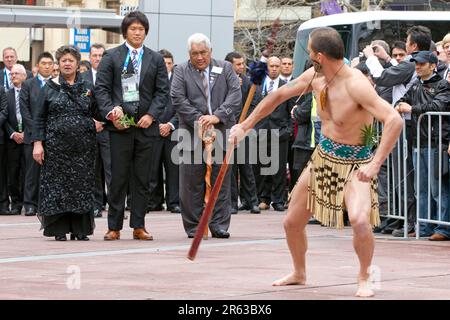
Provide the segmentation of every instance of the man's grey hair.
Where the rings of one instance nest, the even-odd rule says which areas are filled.
[[[11,70],[15,68],[16,69],[18,69],[18,73],[19,72],[25,75],[27,74],[26,71],[25,67],[21,64],[17,64],[13,65],[13,66]]]
[[[376,40],[372,41],[371,46],[376,45],[383,47],[387,54],[390,55],[390,48],[388,44],[383,40]]]
[[[201,33],[195,33],[189,37],[187,42],[188,48],[188,52],[190,52],[193,44],[205,44],[205,46],[209,49],[211,49],[212,48],[211,43],[208,37],[205,35]]]

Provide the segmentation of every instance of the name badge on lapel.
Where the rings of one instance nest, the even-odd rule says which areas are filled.
[[[136,74],[124,74],[123,73],[121,81],[122,79],[123,100],[125,102],[138,102],[139,100],[139,91],[138,78]]]
[[[222,74],[223,70],[223,68],[215,66],[214,65],[211,71],[211,73],[218,74]]]

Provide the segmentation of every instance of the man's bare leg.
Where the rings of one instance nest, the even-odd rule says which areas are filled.
[[[310,175],[310,165],[301,175],[292,195],[287,214],[283,223],[286,235],[288,245],[292,258],[294,267],[294,271],[290,274],[273,282],[272,286],[299,285],[304,285],[306,282],[306,270],[305,257],[307,249],[307,240],[305,228],[312,214],[306,209],[307,205],[308,183]]]
[[[375,245],[369,217],[371,208],[370,193],[370,183],[365,183],[358,180],[355,173],[351,180],[347,185],[345,189],[345,201],[348,212],[350,222],[353,229],[353,245],[360,263],[360,269],[358,279],[358,290],[355,296],[362,297],[369,297],[374,296],[374,292],[372,291],[369,276],[369,269],[371,265]]]

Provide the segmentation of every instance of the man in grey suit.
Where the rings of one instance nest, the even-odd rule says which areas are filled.
[[[235,116],[240,106],[242,97],[239,80],[229,62],[216,60],[211,58],[212,50],[210,40],[204,34],[194,34],[188,40],[188,47],[190,60],[175,67],[171,91],[172,103],[179,117],[179,127],[182,138],[180,172],[180,205],[184,228],[190,239],[195,234],[204,205],[206,164],[202,157],[200,164],[194,156],[200,150],[201,155],[202,144],[197,131],[198,125],[204,128],[214,127],[221,141],[216,141],[214,159],[223,159],[226,137],[226,130],[231,128],[235,123]],[[226,238],[230,237],[228,230],[231,218],[230,211],[230,176],[229,171],[223,182],[209,226],[212,236],[218,238]],[[211,185],[213,185],[220,169],[220,164],[212,163]],[[187,163],[182,161],[190,159]]]

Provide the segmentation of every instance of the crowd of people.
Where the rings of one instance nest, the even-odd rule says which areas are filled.
[[[169,50],[153,51],[143,45],[149,30],[149,21],[141,12],[131,12],[122,21],[122,33],[126,43],[107,51],[102,44],[92,44],[88,61],[82,61],[79,51],[74,46],[63,46],[57,50],[55,58],[48,52],[41,53],[31,73],[18,63],[15,48],[4,48],[3,53],[4,68],[0,80],[0,215],[14,215],[39,216],[45,234],[63,242],[69,233],[71,239],[88,240],[95,227],[94,217],[102,217],[107,209],[108,227],[103,240],[119,240],[128,211],[134,240],[152,240],[153,236],[144,224],[147,212],[165,210],[180,214],[188,238],[194,237],[210,189],[218,175],[220,163],[207,159],[224,159],[227,133],[238,121],[251,88],[245,55],[232,51],[222,60],[212,56],[212,44],[204,34],[195,34],[188,38],[188,61],[176,64]],[[231,215],[243,211],[258,214],[271,208],[282,213],[289,207],[292,192],[318,144],[324,142],[318,108],[322,103],[310,92],[303,94],[298,94],[282,102],[268,115],[255,124],[256,134],[255,150],[248,135],[237,147],[233,164],[225,177],[209,226],[213,238],[228,238]],[[450,155],[448,120],[444,118],[441,136],[437,121],[432,122],[432,160],[428,163],[428,145],[416,150],[416,129],[418,116],[429,111],[450,111],[450,34],[434,43],[429,28],[416,26],[409,29],[404,42],[387,43],[381,39],[375,40],[362,51],[364,55],[346,64],[363,72],[378,94],[405,118],[408,144],[407,172],[427,175],[429,165],[433,173],[436,162],[438,139]],[[263,82],[257,86],[248,115],[266,98],[284,86],[294,83],[292,57],[262,56],[267,65],[267,74]],[[428,188],[422,188],[416,197],[415,174],[407,174],[409,222],[405,225],[411,237],[415,235],[416,198],[420,199],[420,214],[428,217]],[[441,187],[441,203],[438,194],[439,177],[431,175],[431,216],[435,217],[439,204],[443,221],[450,221],[450,199],[447,169]],[[378,200],[381,214],[387,214],[388,200],[393,198],[393,187],[389,189],[385,163],[381,168],[378,179]],[[420,234],[434,240],[450,240],[450,227],[421,224]],[[402,236],[403,232],[398,220],[384,219],[374,231]],[[264,174],[276,158],[278,165],[270,175]],[[332,223],[319,219],[323,225],[344,225],[340,218]],[[308,61],[304,71],[317,67],[316,61]],[[427,141],[428,127],[419,134]],[[208,155],[197,160],[198,151]],[[420,160],[420,173],[415,169]]]

